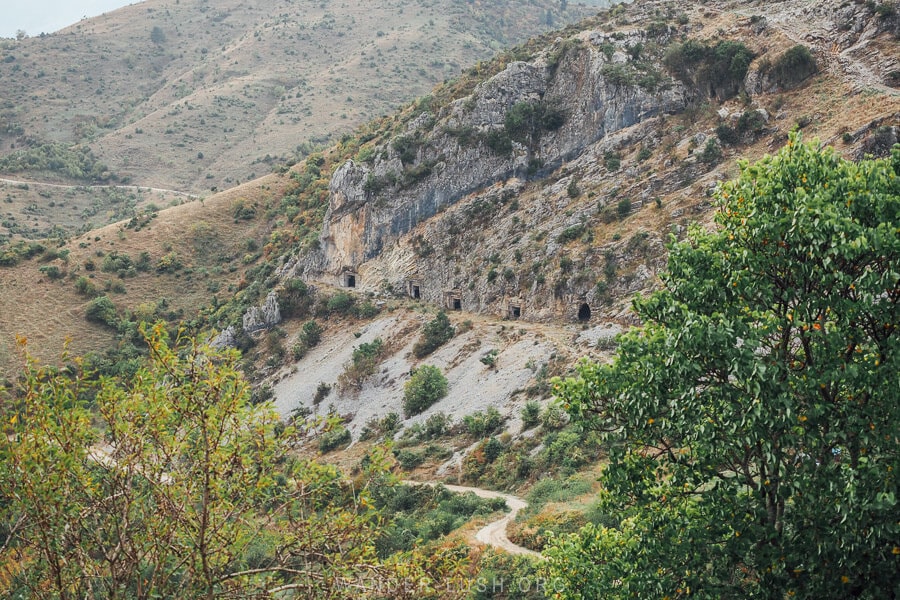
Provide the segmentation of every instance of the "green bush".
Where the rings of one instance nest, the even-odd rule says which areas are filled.
[[[413,347],[413,353],[416,358],[422,358],[430,354],[447,342],[452,338],[455,332],[454,328],[451,324],[448,316],[444,311],[440,311],[433,320],[430,321],[424,326],[422,335]]]
[[[103,295],[92,300],[89,304],[86,310],[85,317],[89,321],[106,325],[115,328],[118,323],[118,318],[115,306],[107,295]]]
[[[607,169],[611,171],[618,171],[621,165],[621,155],[617,153],[611,151],[607,151],[604,155],[604,163]]]
[[[357,389],[361,388],[363,381],[374,373],[378,364],[382,357],[385,349],[383,339],[377,338],[371,342],[361,344],[353,350],[351,362],[346,366],[344,371],[339,378],[339,383],[342,388],[354,387]]]
[[[423,453],[405,449],[394,450],[394,455],[400,464],[401,468],[408,471],[413,469],[425,462],[425,457]]]
[[[497,433],[503,426],[504,420],[497,409],[493,407],[488,407],[485,412],[477,411],[463,417],[463,424],[468,434],[475,438],[480,438]]]
[[[713,137],[708,138],[704,149],[699,158],[701,162],[711,165],[718,163],[722,159],[723,153]]]
[[[279,307],[282,317],[286,319],[306,316],[309,312],[313,302],[313,298],[309,288],[303,280],[295,278],[290,280],[277,292],[277,296]]]
[[[319,451],[324,454],[332,451],[351,442],[352,438],[350,432],[342,425],[335,425],[319,435],[318,447]]]
[[[446,378],[437,367],[430,365],[424,365],[412,370],[410,380],[404,385],[404,397],[403,401],[404,413],[409,417],[421,413],[446,395],[448,391],[448,383]]]
[[[775,60],[768,70],[768,75],[775,84],[784,89],[790,89],[817,72],[817,66],[814,58],[809,49],[805,46],[797,44],[789,49]]]
[[[324,330],[320,325],[314,321],[308,321],[303,326],[299,335],[300,340],[302,344],[309,348],[315,347],[321,340],[321,336]]]
[[[722,40],[712,47],[701,41],[690,39],[683,43],[671,46],[664,57],[664,65],[684,82],[699,86],[707,86],[726,98],[734,96],[742,84],[754,56],[751,50],[740,42]]]
[[[540,421],[540,404],[536,401],[528,401],[521,411],[522,427],[525,430],[535,427]]]
[[[338,292],[327,299],[325,306],[328,314],[337,314],[346,315],[350,313],[354,303],[354,299],[348,292]]]

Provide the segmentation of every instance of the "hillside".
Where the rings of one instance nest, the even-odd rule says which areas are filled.
[[[138,523],[128,540],[148,538],[145,521],[186,539],[205,528],[179,515],[224,506],[219,579],[206,578],[207,595],[284,596],[461,598],[491,598],[679,597],[879,597],[883,590],[899,591],[897,401],[900,197],[900,14],[894,2],[837,1],[639,0],[611,8],[493,55],[385,115],[371,118],[315,151],[209,196],[123,186],[99,146],[112,147],[117,132],[89,146],[34,146],[66,171],[113,186],[60,188],[8,178],[5,229],[20,239],[0,246],[0,398],[8,432],[0,484],[41,492],[15,498],[21,512],[41,512],[44,497],[65,507],[54,522],[64,536],[75,513],[96,519]],[[283,132],[270,113],[338,82],[327,77],[268,107],[246,87],[245,120],[259,137],[215,164],[248,164]],[[105,530],[80,517],[82,563],[118,565]],[[0,566],[0,589],[39,587],[43,580],[16,582],[17,569],[44,568],[25,551]],[[46,529],[7,510],[9,539],[46,539]],[[156,92],[160,105],[197,111],[206,92],[185,88],[189,104]],[[282,23],[248,33],[232,52],[277,38]],[[16,339],[36,358],[64,368],[22,372]],[[426,8],[494,15],[489,2],[466,2]],[[427,17],[424,3],[376,5],[380,9]],[[183,40],[161,26],[151,43],[174,65],[161,46]],[[452,495],[437,482],[463,485],[494,502]],[[265,68],[259,59],[238,65],[249,86]],[[396,42],[414,30],[365,22]],[[572,6],[562,2],[542,11],[545,23]],[[508,3],[500,20],[539,4]],[[76,494],[60,494],[54,481],[81,486]],[[183,140],[198,133],[180,112]],[[156,11],[206,7],[184,0]],[[99,471],[122,493],[93,484]],[[533,587],[549,572],[560,588]],[[137,566],[164,563],[138,553]],[[133,502],[147,512],[132,520]],[[181,545],[162,543],[164,557]],[[150,161],[148,178],[164,172]],[[235,4],[234,16],[256,10]]]
[[[700,6],[681,12],[663,3],[649,2],[604,13],[566,32],[567,40],[548,35],[438,88],[391,118],[374,121],[315,160],[197,202],[166,208],[165,196],[148,196],[150,207],[129,220],[71,240],[60,258],[52,252],[3,268],[2,359],[11,365],[15,333],[32,339],[32,350],[47,358],[57,355],[66,337],[76,352],[102,347],[112,332],[82,319],[92,294],[78,293],[75,279],[85,276],[99,293],[109,293],[121,311],[163,304],[162,314],[190,316],[206,305],[211,325],[224,328],[279,282],[274,275],[280,259],[289,265],[277,271],[341,286],[346,272],[354,272],[358,291],[386,296],[409,294],[415,285],[428,303],[452,308],[455,298],[466,311],[550,322],[577,321],[584,306],[591,318],[627,324],[629,295],[653,286],[667,236],[708,215],[707,190],[720,178],[735,174],[734,159],[756,157],[779,146],[794,125],[854,155],[884,146],[897,120],[898,103],[889,68],[896,63],[896,45],[886,44],[897,24],[860,5],[851,16],[859,30],[843,33],[846,50],[822,42],[821,30],[837,29],[841,13],[815,14],[810,34],[798,35],[792,11],[802,10],[787,2],[765,19],[748,7]],[[699,94],[697,77],[680,75],[664,63],[665,54],[686,35],[699,40],[739,40],[754,54],[744,77],[709,103]],[[554,130],[509,132],[506,118],[511,107],[527,108],[536,96],[552,101],[562,121]],[[781,86],[764,72],[798,41],[810,44],[818,73]],[[127,254],[134,263],[144,251],[152,268],[102,271],[102,263],[109,252]],[[165,256],[178,256],[179,269],[156,268]],[[313,252],[278,257],[292,248],[320,248]],[[57,326],[45,326],[46,314],[58,315]],[[725,143],[716,133],[737,132]],[[35,185],[26,192],[45,195]],[[868,51],[859,57],[863,38]],[[490,148],[500,140],[502,153]],[[221,303],[238,291],[236,301]]]
[[[79,23],[54,34],[0,42],[0,79],[5,83],[0,116],[0,156],[25,149],[47,149],[51,143],[90,149],[101,168],[78,183],[113,178],[152,187],[207,193],[256,178],[318,146],[325,145],[364,122],[395,110],[398,105],[426,92],[437,82],[457,76],[461,70],[539,32],[579,20],[597,9],[572,2],[563,11],[556,1],[471,3],[422,1],[331,3],[306,0],[283,3],[263,3],[147,0]],[[28,170],[24,179],[73,178],[73,171],[55,166],[52,173]],[[0,175],[13,175],[19,160],[0,165]]]

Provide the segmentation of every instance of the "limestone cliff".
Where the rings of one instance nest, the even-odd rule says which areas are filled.
[[[499,74],[479,85],[471,96],[457,100],[434,114],[426,111],[408,124],[406,130],[376,150],[371,163],[347,162],[335,171],[330,187],[330,202],[320,240],[322,249],[305,264],[306,275],[342,283],[342,273],[359,271],[366,262],[395,246],[402,235],[469,194],[512,179],[524,180],[546,174],[579,155],[590,145],[618,131],[660,115],[684,110],[688,94],[684,84],[668,78],[651,86],[627,85],[608,75],[627,68],[631,58],[623,49],[641,42],[641,32],[615,38],[591,31],[557,43],[530,62],[512,62]],[[362,279],[360,285],[373,283]],[[521,122],[515,122],[517,110]]]

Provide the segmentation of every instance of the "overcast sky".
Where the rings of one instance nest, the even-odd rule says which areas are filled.
[[[79,21],[84,17],[93,17],[126,5],[139,2],[137,0],[0,0],[0,37],[15,37],[17,30],[23,30],[30,36],[37,35],[42,32],[51,33]]]

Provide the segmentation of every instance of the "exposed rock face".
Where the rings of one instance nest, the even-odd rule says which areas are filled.
[[[229,326],[219,333],[209,344],[214,348],[219,349],[232,348],[237,347],[237,333],[234,326]]]
[[[281,322],[281,316],[276,293],[274,290],[268,294],[264,303],[261,307],[255,306],[247,310],[243,316],[243,328],[246,333],[251,334],[255,332],[269,328]]]
[[[652,90],[612,81],[604,75],[604,66],[614,62],[627,68],[628,55],[620,51],[609,57],[599,47],[612,42],[621,46],[626,42],[588,31],[575,40],[559,41],[546,55],[531,62],[511,62],[504,71],[478,86],[470,97],[457,100],[434,114],[425,113],[410,122],[401,140],[379,147],[372,165],[350,161],[338,168],[330,184],[330,201],[320,241],[321,249],[299,266],[306,276],[339,283],[342,270],[365,271],[362,265],[397,244],[402,235],[468,195],[513,178],[524,179],[549,172],[582,153],[586,147],[618,131],[661,114],[678,112],[685,107],[689,93],[681,83],[670,80]],[[506,118],[514,106],[527,103],[536,114],[552,110],[559,120],[544,119],[522,135],[512,135]],[[505,139],[506,147],[491,143],[491,137]]]

